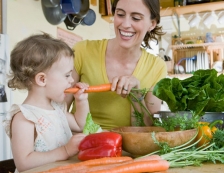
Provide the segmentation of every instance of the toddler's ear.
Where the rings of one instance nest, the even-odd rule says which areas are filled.
[[[37,74],[36,73],[35,80],[36,84],[40,86],[45,86],[46,84],[46,74],[42,72],[41,72]]]

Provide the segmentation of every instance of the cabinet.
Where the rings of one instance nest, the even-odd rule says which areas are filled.
[[[177,7],[173,7],[161,8],[160,13],[161,17],[168,16],[172,16],[174,13],[175,12],[179,15],[195,13],[202,12],[211,11],[220,10],[224,10],[224,1],[221,1],[217,2],[213,2],[198,4],[183,6]],[[108,22],[113,22],[113,16],[111,15],[102,15],[101,17]],[[99,5],[100,7],[100,2],[102,6],[102,4],[101,0],[99,0]],[[90,0],[93,1],[95,0]],[[95,1],[94,3],[96,4]],[[106,4],[105,7],[106,9]],[[102,0],[104,1],[106,0]]]
[[[178,15],[189,14],[201,12],[211,11],[220,10],[224,10],[224,1],[221,1],[217,2],[213,2],[198,4],[184,6],[176,7],[172,7],[162,8],[160,11],[161,18],[162,17],[167,16],[171,16],[176,12]]]

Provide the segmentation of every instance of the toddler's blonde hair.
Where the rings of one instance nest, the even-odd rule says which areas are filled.
[[[9,75],[8,87],[15,89],[26,89],[30,90],[32,88],[32,84],[35,77],[35,75],[48,69],[52,66],[53,63],[63,56],[74,58],[74,51],[64,42],[62,40],[56,39],[45,33],[41,33],[43,34],[38,34],[30,36],[27,38],[17,43],[15,47],[11,52],[10,67],[11,69]]]

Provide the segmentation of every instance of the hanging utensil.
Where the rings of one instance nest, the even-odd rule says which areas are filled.
[[[83,20],[87,15],[89,11],[89,0],[82,0],[81,4],[81,8],[79,12],[77,13],[73,12],[75,13],[68,14],[65,20],[64,21],[65,24],[68,30],[73,30],[80,24],[81,24]]]
[[[81,9],[81,0],[61,0],[60,5],[61,5],[61,9],[64,14],[70,14],[79,13]]]
[[[64,21],[67,15],[63,13],[62,13],[60,5],[60,3],[56,4],[56,1],[53,2],[52,0],[41,0],[42,9],[45,17],[48,22],[53,25],[57,25]],[[52,4],[52,8],[51,6]]]
[[[94,23],[96,19],[96,13],[93,11],[95,10],[89,9],[87,14],[83,19],[81,23],[83,25],[91,26],[93,23],[94,25]]]
[[[61,0],[45,0],[42,2],[44,6],[49,8],[50,7],[57,7],[60,3]]]

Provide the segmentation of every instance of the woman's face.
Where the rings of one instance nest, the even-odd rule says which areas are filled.
[[[126,48],[130,48],[134,46],[140,46],[144,38],[146,33],[149,31],[149,32],[156,26],[156,22],[155,21],[150,19],[151,15],[149,10],[143,2],[142,0],[119,0],[117,4],[114,16],[114,25],[116,36],[121,46]]]

